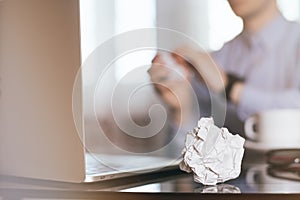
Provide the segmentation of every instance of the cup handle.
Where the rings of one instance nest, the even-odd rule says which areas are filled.
[[[255,182],[255,177],[256,177],[259,171],[257,171],[259,170],[255,168],[251,168],[246,172],[246,176],[245,178],[247,183],[250,184],[254,184],[258,182],[256,180]]]
[[[257,184],[263,183],[262,177],[265,172],[266,169],[265,168],[261,168],[261,166],[254,166],[256,167],[250,168],[248,169],[245,176],[246,181],[249,185],[253,185],[254,183],[254,186],[257,186]]]
[[[245,122],[244,129],[245,129],[245,133],[246,137],[252,140],[257,141],[258,137],[257,131],[256,133],[253,128],[254,128],[254,126],[257,122],[257,117],[255,116],[251,116],[253,117],[249,117]]]

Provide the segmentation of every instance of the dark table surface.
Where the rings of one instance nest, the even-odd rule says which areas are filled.
[[[177,169],[161,172],[150,173],[127,178],[91,183],[76,184],[14,177],[8,176],[0,176],[0,199],[21,199],[25,198],[34,199],[119,199],[177,199],[181,198],[190,199],[250,199],[294,199],[300,199],[300,181],[291,180],[275,177],[269,173],[270,167],[265,161],[265,154],[261,152],[247,150],[244,157],[241,175],[236,179],[214,186],[207,186],[194,182],[192,175]]]

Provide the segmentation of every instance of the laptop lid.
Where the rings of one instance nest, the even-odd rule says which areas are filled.
[[[59,1],[19,0],[15,1],[5,0],[0,2],[0,28],[1,32],[0,37],[1,48],[0,59],[0,89],[1,93],[0,100],[0,174],[73,182],[83,182],[85,175],[84,156],[83,145],[75,126],[73,118],[72,103],[73,82],[80,65],[79,12],[78,1]],[[80,105],[80,96],[79,94],[76,102]],[[81,112],[79,105],[76,112]]]

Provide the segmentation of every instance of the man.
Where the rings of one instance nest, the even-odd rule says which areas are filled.
[[[198,81],[194,89],[196,91],[203,86],[203,82],[207,85],[209,89],[215,93],[221,93],[225,90],[228,101],[225,125],[233,132],[238,133],[243,133],[243,127],[242,122],[251,115],[263,110],[279,108],[300,108],[300,26],[295,23],[286,21],[281,15],[277,6],[276,0],[227,0],[235,14],[242,18],[244,24],[244,28],[241,34],[226,44],[220,51],[211,53],[211,57],[205,53],[187,46],[178,48],[175,53],[182,56],[191,63],[201,76],[202,81]],[[183,96],[178,90],[185,90],[185,95],[192,94],[188,89],[187,80],[194,83],[192,76],[188,75],[185,80],[168,81],[164,81],[161,87],[159,79],[161,67],[155,65],[155,63],[163,63],[159,55],[154,59],[154,63],[149,71],[151,78],[164,101],[171,107],[173,119],[178,126],[186,123],[190,118],[186,117],[193,109],[189,100],[180,100]],[[184,63],[186,75],[194,71],[187,67],[188,64],[181,58],[173,54],[174,58],[180,63]],[[198,98],[206,98],[207,95],[197,92]]]

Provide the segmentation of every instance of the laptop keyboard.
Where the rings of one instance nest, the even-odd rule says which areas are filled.
[[[115,155],[104,155],[86,154],[86,175],[104,174],[112,172],[128,172],[158,168],[162,168],[171,165],[177,162],[173,159],[162,157],[137,156]]]
[[[114,171],[114,169],[109,167],[105,165],[98,159],[89,154],[86,154],[86,175],[90,175],[106,173],[113,171]]]

